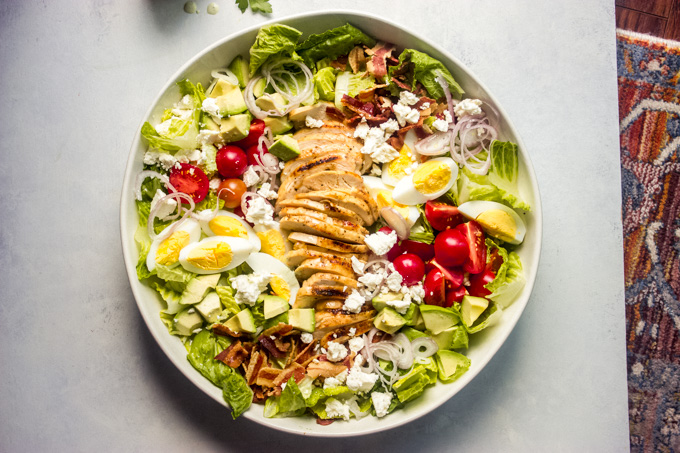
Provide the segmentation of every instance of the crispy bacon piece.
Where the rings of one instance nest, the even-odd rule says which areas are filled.
[[[345,365],[341,364],[337,364],[330,362],[326,360],[320,360],[317,362],[311,362],[307,367],[307,373],[311,378],[315,379],[319,377],[333,377],[348,369]]]
[[[217,323],[212,325],[212,331],[217,335],[226,336],[236,338],[242,337],[246,335],[244,332],[235,332],[230,329],[222,324]]]
[[[404,82],[403,82],[395,77],[392,77],[391,80],[392,82],[402,89],[410,91],[412,88],[411,86]]]
[[[267,356],[262,352],[253,350],[255,351],[251,354],[251,358],[245,373],[245,377],[247,381],[248,385],[253,385],[255,382],[260,369],[267,363]]]
[[[265,330],[261,334],[261,336],[266,336],[268,337],[274,335],[284,336],[292,331],[293,327],[291,325],[283,323],[276,324],[277,325]]]
[[[363,48],[359,46],[355,46],[348,55],[348,61],[353,73],[358,73],[366,64],[366,59]]]
[[[279,396],[281,392],[281,387],[275,387],[265,388],[256,385],[251,387],[253,391],[253,403],[264,403],[268,397],[273,396]]]
[[[357,99],[343,94],[342,104],[349,110],[357,114],[366,119],[368,123],[374,126],[388,120],[391,113],[391,109],[385,109],[376,114],[376,110],[381,110],[372,103],[363,103]]]
[[[379,42],[372,48],[367,50],[366,53],[372,56],[371,60],[367,62],[367,68],[370,73],[377,77],[384,77],[387,73],[387,58],[391,57],[391,53],[396,48],[391,44],[383,42]]]
[[[314,354],[316,342],[312,341],[295,357],[294,362],[299,364],[305,367],[318,355]]]
[[[274,387],[274,381],[283,370],[280,369],[262,366],[259,371],[256,378],[256,385],[267,387]]]
[[[316,421],[316,423],[320,425],[325,426],[332,424],[335,420],[333,419],[325,419],[317,418]]]
[[[290,366],[281,371],[281,372],[273,382],[275,386],[280,386],[284,383],[288,381],[292,376],[297,384],[305,377],[305,368],[297,363],[292,363]]]
[[[233,368],[237,368],[247,359],[249,354],[247,350],[243,347],[241,341],[237,340],[238,341],[233,342],[230,346],[215,357],[215,360],[218,360]]]
[[[351,338],[349,334],[351,328],[355,328],[354,336],[359,336],[369,331],[373,326],[373,319],[370,319],[353,324],[341,326],[325,334],[320,341],[320,345],[326,349],[329,341],[334,341],[340,343],[345,343]]]
[[[329,65],[334,68],[337,69],[344,71],[346,69],[348,58],[346,55],[341,55],[335,60],[330,62]]]
[[[258,341],[262,347],[264,347],[270,355],[276,358],[282,358],[286,356],[285,351],[280,351],[277,347],[275,341],[268,336],[261,336]]]

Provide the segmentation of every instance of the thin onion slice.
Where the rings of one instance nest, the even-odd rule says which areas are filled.
[[[437,156],[445,154],[450,151],[451,131],[445,132],[437,132],[415,143],[415,149],[419,154],[429,156]]]
[[[448,110],[454,123],[455,123],[456,119],[454,109],[454,105],[451,93],[448,84],[440,70],[434,71],[437,75],[435,78],[436,82],[441,86],[445,94],[447,102]]]
[[[172,192],[159,200],[151,210],[147,222],[147,232],[152,240],[156,239],[159,235],[156,235],[154,228],[154,222],[156,215],[162,204],[166,199],[173,198],[177,199],[177,203],[179,208],[178,214],[183,209],[184,213],[180,219],[164,232],[163,237],[168,237],[191,215],[195,207],[195,204],[192,197],[185,193],[181,192]],[[182,207],[182,199],[187,200],[190,206],[188,209]]]
[[[392,340],[396,346],[400,349],[397,362],[397,366],[402,369],[410,369],[413,365],[414,358],[413,351],[411,343],[408,338],[402,333],[398,333]]]
[[[438,346],[432,338],[428,336],[420,337],[414,339],[411,343],[414,357],[419,358],[426,358],[431,356],[438,351]]]
[[[155,171],[151,170],[146,170],[138,173],[135,183],[135,196],[136,200],[141,201],[142,198],[141,187],[144,182],[147,178],[154,178],[158,179],[166,185],[170,185],[169,180],[167,176]]]
[[[246,216],[248,211],[248,202],[250,198],[255,198],[261,196],[254,192],[249,192],[247,191],[242,195],[241,200],[241,209],[243,213],[244,216]]]
[[[221,79],[226,81],[234,85],[239,85],[238,77],[228,68],[222,68],[211,71],[211,76],[215,79]]]
[[[400,240],[408,239],[410,235],[410,229],[407,222],[404,218],[395,208],[388,206],[381,208],[380,215],[385,221],[396,233]]]

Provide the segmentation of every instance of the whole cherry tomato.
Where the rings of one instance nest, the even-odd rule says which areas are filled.
[[[437,235],[434,242],[435,256],[438,262],[445,266],[457,266],[462,265],[467,259],[469,255],[469,248],[465,238],[461,232],[456,229],[450,229],[441,232]]]
[[[239,147],[231,145],[227,145],[220,147],[216,155],[216,165],[220,175],[225,178],[235,178],[242,175],[246,170],[248,163],[247,157],[244,151]]]
[[[414,254],[410,253],[399,255],[393,262],[395,270],[402,276],[404,285],[411,286],[421,282],[425,273],[424,263],[421,258]]]
[[[229,178],[231,179],[226,179],[221,182],[217,190],[219,198],[224,200],[224,206],[228,208],[234,208],[238,207],[240,210],[241,198],[247,189],[245,184],[241,179],[235,178]]]

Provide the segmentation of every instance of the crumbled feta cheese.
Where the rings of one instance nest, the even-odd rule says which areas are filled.
[[[358,278],[358,280],[361,284],[365,286],[368,292],[373,292],[378,286],[382,284],[385,278],[385,274],[382,272],[376,272],[374,273],[366,273]]]
[[[310,333],[305,332],[300,335],[300,338],[302,342],[308,344],[312,342],[313,340],[313,335]]]
[[[256,225],[273,226],[275,223],[273,219],[274,209],[271,204],[261,197],[255,197],[247,201],[247,209],[246,220]]]
[[[346,379],[346,384],[349,389],[355,392],[367,392],[371,390],[379,377],[376,373],[364,373],[359,366],[354,366],[350,371]]]
[[[365,360],[362,354],[357,354],[354,359],[354,365],[357,366],[362,366],[365,362]]]
[[[411,302],[410,297],[405,297],[400,300],[390,300],[386,301],[387,305],[395,309],[398,313],[403,315],[407,312],[410,306]]]
[[[413,302],[417,303],[421,303],[423,301],[425,293],[423,285],[423,283],[419,283],[416,285],[412,285],[414,286],[407,287],[410,293],[410,296]]]
[[[173,168],[176,163],[176,160],[174,156],[168,153],[164,152],[159,152],[150,150],[145,153],[144,158],[144,165],[160,165],[163,169],[167,171]]]
[[[220,178],[219,177],[215,177],[211,179],[209,183],[209,189],[213,191],[216,191],[221,183],[222,182]]]
[[[364,139],[364,145],[360,151],[364,154],[369,154],[375,163],[376,162],[382,163],[391,161],[399,156],[399,152],[386,142],[386,138],[385,131],[378,127],[374,128],[370,128]]]
[[[390,406],[393,395],[391,393],[371,392],[371,398],[377,417],[382,417],[386,415],[388,410]]]
[[[280,161],[279,164],[279,169],[282,170],[283,170],[285,166],[285,162],[284,161]]]
[[[420,114],[418,110],[410,108],[409,106],[400,103],[393,106],[393,111],[395,115],[400,126],[404,126],[408,123],[417,123],[420,117]]]
[[[341,361],[347,357],[348,353],[347,348],[342,344],[332,341],[328,342],[328,346],[326,354],[327,359],[332,362],[336,362]]]
[[[195,313],[195,309],[193,308],[191,308],[188,310],[187,311],[188,314],[192,314]]]
[[[220,132],[218,131],[207,129],[205,129],[200,131],[197,138],[198,142],[202,145],[211,145],[223,142],[223,138]]]
[[[448,129],[448,123],[443,119],[437,119],[432,123],[432,127],[436,130],[437,130],[441,132],[446,132]]]
[[[254,305],[259,295],[266,290],[272,276],[271,274],[266,274],[255,273],[251,274],[243,274],[230,278],[231,287],[237,292],[234,296],[235,300],[238,304]]]
[[[354,137],[364,139],[366,139],[368,133],[370,128],[365,119],[363,119],[362,122],[357,125],[354,132]]]
[[[324,124],[323,120],[313,118],[313,117],[308,115],[305,119],[305,125],[309,128],[318,128],[322,127]]]
[[[166,218],[173,214],[176,209],[177,205],[177,200],[173,198],[169,198],[164,200],[156,212],[156,216],[161,220],[166,220]],[[162,190],[158,189],[155,193],[150,206],[152,211],[155,208],[161,198],[165,197],[166,195]]]
[[[243,181],[247,187],[251,187],[259,183],[260,177],[254,169],[252,165],[247,167],[247,168],[243,175],[242,174]]]
[[[167,135],[172,124],[172,118],[170,118],[155,126],[155,130],[159,135],[163,136]]]
[[[353,270],[356,274],[361,275],[364,273],[365,265],[366,264],[355,257],[357,256],[352,256],[351,258],[351,262]]]
[[[219,107],[216,103],[216,99],[208,97],[202,102],[202,110],[207,113],[214,116],[221,116],[220,114]]]
[[[381,176],[382,172],[382,170],[377,164],[373,164],[370,171],[370,175],[373,176]]]
[[[424,102],[425,103],[421,104],[420,110],[421,108],[421,110],[425,110],[429,108],[430,107],[430,103],[428,102]]]
[[[325,408],[326,414],[329,418],[342,418],[345,420],[349,420],[350,416],[350,408],[348,404],[345,404],[338,400],[334,398],[329,398],[326,402]]]
[[[366,236],[364,240],[365,244],[377,255],[381,256],[386,254],[396,243],[398,238],[396,232],[392,230],[389,234],[379,231],[375,233],[367,236]]]
[[[348,332],[349,336],[352,337],[356,334],[356,329],[355,327],[351,327]]]
[[[353,290],[351,294],[347,298],[344,302],[343,309],[351,313],[360,313],[361,309],[365,302],[365,298],[356,290]]]
[[[363,337],[354,337],[349,340],[348,345],[350,349],[350,351],[357,353],[363,349],[365,345],[365,343]]]
[[[184,110],[189,110],[193,109],[194,105],[194,100],[192,96],[188,94],[183,96],[181,100],[177,103],[175,105],[175,109]]]
[[[445,120],[449,123],[453,122],[453,118],[452,118],[451,114],[448,109],[447,110],[443,110],[445,111],[443,112]],[[455,111],[454,112],[455,114]]]
[[[403,278],[398,272],[392,272],[387,278],[385,282],[386,286],[388,290],[394,292],[398,292],[401,290]]]
[[[416,104],[419,100],[419,99],[414,93],[407,91],[402,91],[401,90],[400,95],[399,103],[404,105],[408,105],[408,106]]]
[[[344,384],[347,378],[348,374],[347,370],[345,370],[340,373],[334,377],[329,377],[325,378],[323,388],[325,389],[330,388],[337,387]]]
[[[399,129],[399,125],[397,121],[393,119],[390,119],[380,124],[380,128],[385,131],[386,136],[390,136]]]
[[[461,118],[465,116],[472,115],[477,115],[482,113],[481,104],[482,106],[482,101],[478,99],[465,99],[457,103],[454,107],[454,112],[457,118]]]
[[[257,193],[262,196],[268,199],[275,199],[279,196],[278,195],[276,191],[271,190],[271,184],[268,182],[262,184],[262,186],[258,189]]]

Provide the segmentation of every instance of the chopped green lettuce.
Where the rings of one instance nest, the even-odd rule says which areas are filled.
[[[291,417],[303,415],[307,407],[306,402],[300,390],[293,377],[291,377],[279,396],[268,398],[265,404],[265,417],[271,418],[274,417]]]
[[[331,67],[324,67],[316,72],[313,77],[314,85],[314,92],[315,98],[328,101],[333,101],[335,94],[336,70]]]
[[[411,49],[405,49],[401,54],[399,58],[400,65],[395,67],[400,67],[405,62],[409,62],[413,64],[413,88],[415,88],[415,81],[421,82],[429,94],[433,98],[437,100],[445,96],[444,90],[436,79],[439,76],[443,77],[447,83],[450,91],[453,96],[462,95],[464,91],[461,86],[457,83],[449,71],[440,61],[435,59],[424,53]]]
[[[154,272],[150,272],[146,264],[146,260],[152,242],[150,239],[146,230],[146,226],[139,225],[134,235],[134,239],[138,246],[139,252],[139,259],[136,268],[138,279],[143,280],[150,277],[156,273]]]
[[[356,74],[346,71],[337,75],[335,86],[335,107],[341,110],[345,108],[341,103],[344,93],[351,97],[357,96],[362,91],[369,89],[375,85],[375,80],[373,76],[367,75],[364,73],[358,73]]]
[[[261,28],[258,32],[254,43],[250,49],[250,63],[249,67],[251,76],[255,74],[260,67],[270,58],[275,56],[282,57],[294,57],[295,49],[302,32],[288,26],[280,24],[273,24]]]
[[[184,308],[179,302],[181,298],[181,291],[177,291],[171,287],[170,282],[166,283],[159,279],[150,280],[150,286],[156,290],[167,304],[167,308],[161,311],[162,313],[172,315],[176,314]]]
[[[214,174],[217,170],[216,158],[217,150],[215,146],[206,144],[202,146],[202,150],[205,155],[205,157],[201,166],[204,171],[208,175]]]
[[[473,200],[483,200],[499,202],[515,209],[530,210],[530,206],[524,201],[520,199],[515,195],[499,188],[490,181],[489,176],[485,175],[477,175],[464,168],[460,171],[456,191],[451,190],[447,195],[456,201],[457,205]]]
[[[326,58],[334,59],[339,56],[347,54],[357,45],[361,44],[371,47],[375,45],[375,39],[367,35],[360,30],[349,24],[348,24],[328,30],[320,34],[315,34],[311,35],[304,41],[297,46],[296,51],[303,59],[308,66],[312,66],[312,64],[318,60]]]
[[[196,274],[186,270],[181,266],[177,266],[172,268],[156,263],[156,275],[160,278],[166,281],[176,282],[180,284],[180,287],[175,286],[175,290],[185,287],[188,282],[194,278]]]
[[[233,369],[222,362],[213,359],[220,353],[230,345],[231,341],[226,337],[218,336],[207,330],[202,330],[193,338],[187,358],[191,365],[205,377],[218,387],[222,387],[227,377],[234,373]]]
[[[432,227],[425,216],[424,205],[418,205],[416,206],[419,211],[421,215],[419,219],[416,223],[411,229],[409,239],[410,240],[421,242],[428,244],[433,244],[435,237],[434,232]]]
[[[503,142],[496,140],[491,145],[491,160],[492,164],[488,174],[488,180],[500,190],[507,194],[506,198],[513,197],[516,199],[512,206],[525,210],[530,210],[530,206],[525,202],[520,199],[518,184],[519,162],[518,147],[515,143],[509,142]]]
[[[253,391],[248,385],[244,377],[237,372],[233,372],[225,378],[222,385],[223,393],[223,397],[232,410],[232,417],[235,419],[248,409],[252,403],[253,395]]]
[[[451,342],[449,349],[458,349],[463,348],[467,349],[468,345],[469,337],[467,332],[462,324],[454,327],[454,335]]]
[[[402,377],[393,385],[393,389],[396,393],[398,400],[403,403],[413,399],[420,395],[428,385],[433,383],[432,376],[433,372],[432,367],[429,363],[425,365],[418,363],[407,373]],[[434,366],[434,378],[436,382],[436,366]]]
[[[521,291],[525,284],[525,278],[523,272],[522,264],[518,254],[514,252],[509,252],[487,237],[486,242],[488,252],[486,256],[490,256],[490,252],[495,248],[503,259],[503,263],[497,272],[494,280],[487,284],[485,288],[492,292],[487,298],[491,299],[502,308],[507,308],[514,300],[517,294]]]

